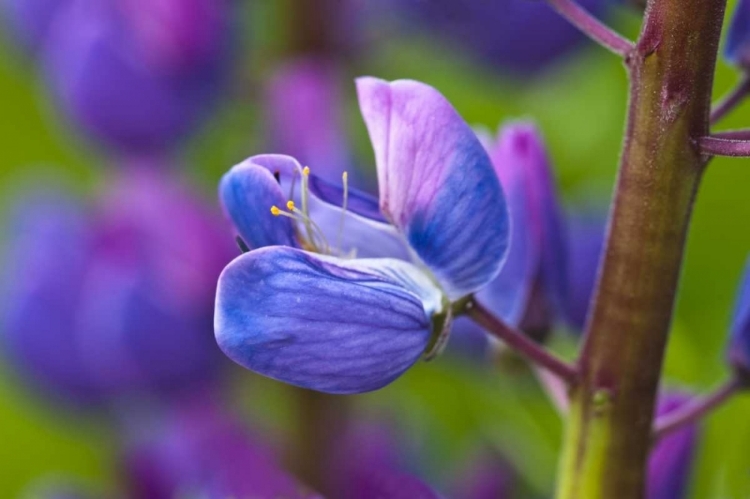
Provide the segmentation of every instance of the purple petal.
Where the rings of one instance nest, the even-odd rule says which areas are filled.
[[[380,211],[379,202],[377,198],[366,193],[355,189],[349,188],[346,194],[347,209],[363,217],[383,223],[387,223],[387,221]],[[328,182],[318,177],[310,176],[310,190],[320,199],[325,202],[335,206],[343,206],[344,202],[344,190],[342,186],[334,183]]]
[[[431,87],[415,81],[403,80],[390,82],[368,77],[357,80],[360,105],[375,151],[382,213],[403,233],[418,256],[434,273],[452,299],[472,293],[490,282],[500,270],[509,242],[509,222],[502,190],[489,158],[476,136],[442,95]]]
[[[735,367],[744,371],[750,372],[750,257],[747,262],[738,293],[732,323],[730,345],[728,353],[729,360]]]
[[[281,188],[269,169],[255,162],[256,157],[252,157],[237,165],[224,175],[220,183],[219,196],[225,212],[233,223],[239,234],[250,248],[260,248],[265,246],[278,245],[297,246],[293,221],[287,217],[275,216],[270,212],[272,205],[284,209],[287,199]]]
[[[235,260],[225,269],[219,281],[215,318],[215,333],[220,347],[231,359],[249,369],[286,383],[330,393],[359,393],[378,389],[393,381],[418,360],[429,344],[431,329],[431,314],[442,306],[439,292],[409,263],[393,260],[345,260],[317,255],[286,247],[268,247],[246,253]]]
[[[677,430],[660,441],[651,452],[648,468],[648,474],[647,499],[684,499],[691,473],[695,451],[698,430],[695,425],[691,424]],[[675,394],[669,394],[660,398],[657,411],[658,415],[662,416],[678,408],[690,400],[687,396]]]
[[[738,66],[746,68],[750,67],[750,1],[744,0],[740,0],[736,6],[730,26],[724,51],[725,58],[730,62]]]

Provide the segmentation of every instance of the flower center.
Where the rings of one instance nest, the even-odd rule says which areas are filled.
[[[343,194],[342,208],[336,238],[335,245],[331,245],[324,231],[313,219],[310,212],[310,204],[309,181],[310,168],[306,166],[303,168],[295,170],[285,211],[274,204],[270,209],[273,215],[290,218],[294,221],[298,240],[305,250],[328,255],[345,256],[342,247],[342,236],[345,222],[348,198],[348,172],[342,172]],[[301,178],[300,194],[299,198],[301,206],[298,208],[294,200],[296,182],[298,174]]]

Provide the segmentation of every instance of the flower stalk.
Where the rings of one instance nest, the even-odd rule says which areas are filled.
[[[715,124],[732,111],[743,102],[750,92],[750,78],[745,74],[736,86],[712,108],[710,118],[710,123]]]
[[[634,48],[634,44],[597,19],[573,0],[547,0],[550,5],[572,24],[578,28],[583,33],[602,46],[619,55],[625,56]]]
[[[559,499],[636,499],[644,497],[646,464],[651,442],[652,418],[695,194],[709,157],[696,147],[696,138],[709,135],[710,96],[726,0],[649,0],[640,40],[625,60],[630,76],[630,105],[625,139],[599,280],[579,362],[580,382],[571,391],[571,408],[556,494]]]
[[[478,301],[472,300],[465,305],[465,313],[473,320],[491,334],[537,365],[545,369],[570,384],[575,382],[578,376],[577,368],[563,361],[547,350],[541,345],[520,331],[516,330],[494,315]]]

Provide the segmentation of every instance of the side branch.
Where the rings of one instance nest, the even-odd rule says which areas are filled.
[[[697,146],[702,154],[713,156],[746,157],[750,156],[750,140],[746,140],[731,138],[726,138],[719,135],[715,136],[706,136],[696,139]]]
[[[466,305],[465,311],[468,316],[487,331],[524,356],[531,361],[562,379],[571,384],[577,380],[578,372],[575,367],[560,359],[530,338],[507,324],[493,314],[477,301],[473,300]]]
[[[600,45],[617,54],[624,57],[628,55],[634,48],[634,43],[622,36],[600,21],[579,5],[573,0],[547,0],[550,5],[572,24],[589,37]]]
[[[696,398],[688,402],[678,409],[671,412],[666,415],[659,418],[656,422],[653,436],[653,440],[657,441],[669,433],[676,430],[685,425],[698,420],[722,404],[733,395],[739,391],[743,386],[740,380],[735,377],[731,379],[720,387],[714,392],[703,397]]]
[[[747,96],[750,92],[750,77],[744,76],[737,85],[712,108],[710,116],[710,121],[713,125],[722,118],[737,107]]]

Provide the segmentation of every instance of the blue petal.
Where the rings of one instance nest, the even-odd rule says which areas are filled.
[[[219,346],[234,361],[253,371],[287,383],[324,392],[345,394],[366,392],[383,387],[397,378],[420,358],[429,343],[431,330],[431,313],[441,304],[440,293],[413,265],[398,260],[347,260],[321,256],[286,247],[270,247],[243,254],[226,267],[219,281],[215,318],[215,333]]]
[[[379,206],[378,199],[364,192],[349,188],[347,194],[347,209],[363,217],[379,222],[386,223],[386,218],[381,214]],[[344,202],[344,189],[340,186],[324,180],[322,178],[310,176],[310,190],[320,199],[330,204],[337,206],[343,206]]]
[[[243,239],[251,249],[274,245],[297,246],[293,221],[285,217],[277,217],[271,213],[270,208],[275,205],[283,208],[287,200],[281,188],[269,169],[256,161],[259,157],[252,157],[232,168],[223,177],[220,184],[219,195],[225,212],[231,220]]]
[[[472,293],[487,284],[498,274],[507,250],[509,235],[509,222],[502,190],[489,158],[475,134],[439,92],[423,83],[405,80],[389,82],[369,77],[357,79],[360,105],[374,148],[378,173],[381,211],[406,237],[418,256],[432,271],[452,299]]]
[[[750,1],[745,0],[741,0],[736,7],[729,30],[724,54],[726,59],[735,65],[745,67],[750,66]]]

